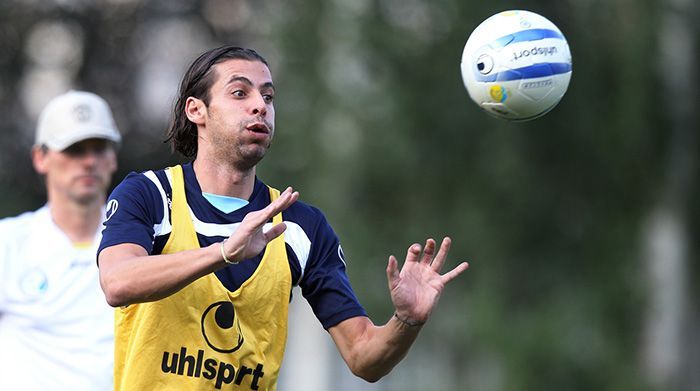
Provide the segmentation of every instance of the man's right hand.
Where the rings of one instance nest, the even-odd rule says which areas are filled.
[[[280,223],[265,231],[263,227],[272,217],[285,210],[295,202],[299,198],[299,193],[288,187],[279,197],[265,208],[260,210],[248,213],[244,218],[239,226],[223,244],[222,250],[228,260],[235,263],[252,258],[262,252],[269,242],[276,238],[284,232],[286,228],[285,223]]]

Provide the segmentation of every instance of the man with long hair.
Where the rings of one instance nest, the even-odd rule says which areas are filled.
[[[279,193],[256,177],[256,166],[269,149],[275,130],[275,89],[267,62],[253,50],[228,46],[207,51],[194,61],[183,78],[169,135],[173,148],[194,161],[166,169],[128,175],[109,198],[110,212],[98,256],[102,286],[108,302],[117,308],[115,380],[117,390],[192,389],[229,388],[274,390],[286,343],[288,306],[292,287],[298,284],[322,325],[327,329],[352,372],[371,382],[383,377],[402,359],[435,306],[446,283],[467,269],[466,262],[440,276],[451,242],[445,237],[438,249],[433,239],[409,247],[404,266],[399,270],[396,258],[390,256],[387,271],[395,313],[385,325],[375,326],[356,299],[345,272],[345,260],[336,234],[319,210],[298,200],[299,194],[290,187]]]

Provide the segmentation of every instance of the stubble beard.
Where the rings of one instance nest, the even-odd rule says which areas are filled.
[[[236,170],[243,172],[247,172],[253,169],[264,157],[272,144],[272,137],[274,134],[274,128],[271,124],[267,123],[270,132],[270,136],[264,144],[253,142],[246,142],[243,137],[239,136],[222,137],[220,140],[214,140],[217,145],[224,146],[231,146],[216,148],[220,151],[221,157],[225,161],[230,161]],[[237,127],[238,135],[245,134],[248,123],[242,123]]]
[[[83,194],[72,197],[73,201],[77,204],[84,206],[88,206],[100,201],[104,198],[101,192],[90,194]]]
[[[243,172],[251,170],[262,160],[270,146],[270,142],[265,146],[257,144],[251,145],[242,145],[238,142],[234,147],[233,154],[237,157],[233,160],[233,164],[236,169]]]
[[[98,182],[90,189],[85,189],[78,185],[72,188],[66,190],[67,196],[72,202],[78,205],[85,206],[103,202],[106,194],[108,183],[103,177],[99,177]]]

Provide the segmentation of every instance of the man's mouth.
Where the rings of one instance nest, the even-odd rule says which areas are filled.
[[[81,175],[76,178],[76,180],[82,183],[86,183],[91,184],[97,183],[102,180],[101,179],[101,178],[95,175]]]
[[[271,133],[267,125],[261,122],[256,122],[250,124],[246,126],[246,129],[254,133],[263,134],[267,134]]]

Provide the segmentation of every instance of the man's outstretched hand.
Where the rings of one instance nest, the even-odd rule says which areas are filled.
[[[424,249],[417,243],[410,246],[403,267],[399,271],[397,259],[393,255],[388,258],[387,275],[391,298],[396,310],[396,316],[407,324],[421,324],[426,322],[435,307],[446,284],[466,270],[469,266],[467,262],[463,262],[445,274],[441,275],[440,271],[446,261],[451,243],[450,237],[445,236],[436,255],[436,242],[431,238],[427,240]]]
[[[288,187],[278,198],[263,209],[249,213],[245,216],[240,225],[223,244],[223,250],[230,261],[237,262],[251,258],[259,254],[265,247],[268,243],[280,235],[285,231],[286,227],[285,223],[280,223],[271,227],[268,231],[263,231],[263,227],[267,221],[277,214],[285,210],[295,202],[299,198],[299,193]]]

